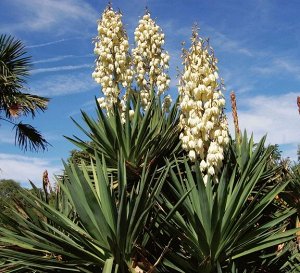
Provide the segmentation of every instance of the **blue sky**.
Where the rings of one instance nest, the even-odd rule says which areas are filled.
[[[232,129],[229,99],[231,89],[236,92],[241,127],[253,132],[256,140],[268,132],[268,143],[279,144],[285,156],[296,159],[297,146],[300,142],[300,119],[296,105],[296,99],[300,94],[300,22],[299,18],[300,2],[296,0],[283,1],[275,0],[214,0],[208,1],[184,0],[141,0],[123,1],[112,1],[115,9],[120,8],[132,44],[133,31],[144,12],[146,6],[166,34],[165,45],[171,56],[171,63],[170,73],[172,80],[170,92],[173,97],[177,96],[176,83],[176,67],[181,65],[180,53],[182,41],[186,41],[188,46],[193,23],[198,23],[201,37],[208,37],[219,61],[219,70],[227,88],[226,95],[229,121]],[[38,115],[32,122],[45,136],[52,145],[47,151],[38,153],[28,152],[24,153],[14,146],[14,135],[6,124],[1,124],[0,133],[0,178],[13,178],[25,184],[30,179],[39,185],[43,170],[48,169],[49,174],[59,173],[62,168],[61,159],[66,159],[74,146],[62,136],[82,135],[69,117],[81,122],[80,109],[92,114],[95,107],[93,98],[100,95],[100,88],[91,77],[93,70],[94,60],[92,39],[96,36],[97,21],[108,2],[97,0],[0,0],[0,33],[12,34],[24,42],[34,63],[28,83],[29,92],[52,98],[48,110]]]

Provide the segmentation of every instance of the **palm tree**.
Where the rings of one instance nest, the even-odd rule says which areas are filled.
[[[48,144],[39,131],[29,124],[25,124],[21,122],[15,122],[15,119],[21,116],[26,116],[31,115],[33,119],[37,111],[45,111],[47,108],[48,98],[43,97],[22,92],[24,91],[26,83],[26,78],[28,77],[31,64],[31,57],[26,55],[27,53],[22,42],[11,36],[4,35],[0,35],[0,119],[10,123],[13,125],[16,132],[15,137],[15,143],[19,145],[24,150],[45,150]]]

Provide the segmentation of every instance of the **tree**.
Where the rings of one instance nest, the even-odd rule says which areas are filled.
[[[49,99],[44,97],[43,97],[23,92],[26,88],[26,79],[29,75],[31,64],[31,57],[27,55],[25,48],[21,41],[16,39],[11,36],[4,35],[0,35],[0,120],[11,123],[16,131],[15,136],[15,143],[19,145],[22,150],[45,150],[48,144],[40,132],[36,130],[32,125],[20,122],[16,123],[15,119],[21,116],[26,116],[30,115],[34,119],[36,112],[46,110]]]
[[[22,199],[22,198],[19,192],[22,188],[19,183],[13,180],[9,179],[3,179],[1,180],[0,181],[0,210],[2,211],[6,211],[8,206],[13,205],[14,203],[14,199],[18,200]]]

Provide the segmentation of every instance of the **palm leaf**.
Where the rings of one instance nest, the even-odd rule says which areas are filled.
[[[35,129],[34,127],[29,124],[24,124],[21,122],[15,125],[16,132],[15,135],[15,143],[25,150],[33,150],[37,151],[41,149],[45,150],[49,144],[43,137],[40,132]]]

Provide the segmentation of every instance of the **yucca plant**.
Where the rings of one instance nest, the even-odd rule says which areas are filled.
[[[294,215],[290,221],[290,226],[299,228],[300,226],[299,217],[300,219],[300,194],[299,190],[300,182],[300,171],[299,164],[294,164],[294,167],[291,162],[287,160],[280,161],[280,165],[283,165],[286,171],[284,175],[290,179],[290,182],[285,191],[279,194],[278,198],[278,202],[283,206],[287,206],[295,208],[297,210],[297,214]],[[300,268],[300,256],[299,249],[300,237],[300,232],[298,231],[294,240],[280,246],[280,251],[277,256],[273,258],[272,262],[280,268],[282,272],[299,272]]]
[[[107,268],[114,268],[115,272],[134,272],[134,267],[143,264],[143,260],[139,262],[137,253],[147,242],[146,237],[141,236],[145,224],[149,219],[151,210],[167,175],[167,170],[162,171],[158,179],[154,179],[156,172],[148,173],[145,163],[140,179],[130,193],[127,189],[127,179],[125,161],[120,158],[117,176],[118,182],[118,190],[114,191],[112,176],[108,173],[104,157],[101,161],[96,155],[96,164],[91,163],[93,170],[93,177],[92,181],[83,165],[81,170],[75,165],[65,165],[68,178],[59,184],[61,190],[67,198],[64,202],[71,204],[77,216],[71,218],[69,213],[64,213],[65,209],[60,209],[54,205],[50,205],[38,195],[27,192],[23,193],[26,201],[32,208],[22,207],[23,213],[12,209],[11,216],[1,214],[4,224],[0,229],[0,241],[3,245],[0,249],[0,255],[7,259],[0,269],[6,272],[16,272],[21,270],[44,272],[62,272],[66,271],[77,272],[95,272],[103,269],[103,272],[111,272]]]
[[[220,177],[219,183],[214,185],[210,178],[205,186],[198,163],[191,167],[186,160],[183,168],[177,163],[170,171],[171,180],[168,184],[178,205],[174,206],[174,200],[163,196],[162,201],[165,207],[166,214],[162,216],[163,224],[168,225],[166,236],[174,237],[176,233],[176,243],[181,245],[180,250],[170,252],[168,258],[164,263],[177,272],[216,272],[218,264],[225,266],[233,260],[238,260],[243,257],[242,267],[247,267],[248,262],[253,268],[256,263],[251,256],[247,261],[247,255],[254,252],[258,253],[262,250],[293,239],[297,229],[286,230],[289,217],[295,214],[296,210],[291,208],[273,210],[270,215],[264,215],[273,200],[286,186],[288,182],[278,184],[266,190],[266,177],[271,180],[276,174],[276,169],[272,171],[266,169],[266,164],[270,154],[269,150],[264,148],[264,137],[248,157],[247,161],[242,162],[239,157],[228,160]],[[248,145],[252,146],[251,141],[245,144],[245,137],[239,148],[241,154],[246,155],[248,151]],[[233,168],[231,164],[236,161]]]
[[[100,108],[98,102],[96,112],[97,116],[97,120],[92,119],[86,113],[82,112],[82,116],[87,128],[85,128],[74,120],[75,123],[85,134],[89,139],[83,140],[75,136],[74,138],[66,137],[81,150],[86,152],[90,157],[95,158],[95,151],[100,155],[104,155],[109,167],[117,169],[118,165],[118,160],[120,153],[124,157],[129,175],[135,177],[139,177],[145,163],[150,169],[159,166],[163,166],[165,158],[172,158],[173,155],[179,156],[182,152],[180,142],[178,141],[180,129],[178,125],[179,118],[177,105],[175,102],[167,116],[162,110],[160,100],[153,96],[152,100],[147,111],[145,112],[141,110],[141,101],[138,94],[134,94],[129,96],[125,113],[126,123],[122,123],[120,111],[117,107],[114,107],[111,115],[107,116],[104,110]],[[134,115],[130,118],[129,116],[130,104],[134,110]],[[147,157],[147,162],[144,161]]]
[[[113,10],[110,4],[103,13],[98,23],[98,35],[95,41],[96,66],[92,75],[96,82],[100,84],[102,92],[104,96],[97,99],[97,120],[90,118],[86,113],[82,112],[82,116],[86,126],[82,126],[76,121],[76,125],[89,137],[85,141],[75,137],[68,139],[81,149],[94,157],[94,150],[105,156],[108,166],[116,169],[120,152],[125,159],[128,172],[133,178],[140,176],[146,155],[148,159],[147,165],[152,168],[164,165],[164,158],[180,154],[181,148],[178,139],[180,133],[178,108],[177,102],[171,107],[171,100],[169,95],[161,98],[171,82],[167,73],[169,56],[163,47],[164,35],[159,27],[147,12],[140,21],[136,31],[135,47],[130,54],[128,38],[121,19],[122,14]],[[144,29],[152,29],[153,38],[148,37],[146,49],[139,38]]]
[[[12,209],[12,216],[1,214],[4,225],[0,229],[0,241],[3,245],[0,249],[0,254],[6,261],[0,268],[6,272],[62,272],[67,271],[78,272],[146,272],[153,270],[160,272],[231,272],[240,272],[245,267],[253,271],[257,263],[250,254],[254,252],[263,255],[261,251],[295,238],[296,229],[286,230],[287,219],[296,212],[290,207],[283,211],[275,211],[267,217],[263,214],[279,192],[286,186],[287,182],[275,186],[267,191],[263,191],[264,183],[258,191],[253,189],[265,178],[266,164],[270,151],[264,148],[264,138],[256,147],[245,169],[240,172],[237,158],[231,158],[225,166],[218,184],[212,184],[212,180],[205,186],[198,164],[192,164],[186,159],[169,163],[163,169],[150,172],[145,163],[140,178],[134,187],[128,187],[125,159],[119,157],[117,173],[111,172],[106,165],[104,156],[100,159],[95,152],[95,163],[92,162],[88,169],[83,162],[80,169],[74,164],[65,164],[67,177],[59,182],[58,202],[47,202],[44,195],[36,189],[34,193],[24,192],[24,198],[30,206],[16,210]],[[92,168],[93,178],[87,171]],[[237,264],[231,268],[233,259]],[[263,216],[267,219],[262,222]],[[243,263],[239,264],[242,257]],[[72,214],[68,208],[72,208]]]

